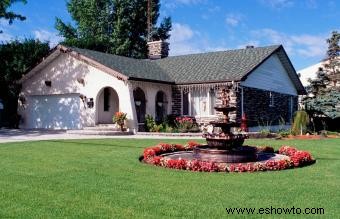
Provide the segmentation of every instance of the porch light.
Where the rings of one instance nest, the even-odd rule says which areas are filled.
[[[161,107],[163,106],[163,102],[157,102],[157,104],[160,108]]]
[[[87,102],[88,109],[89,108],[93,108],[94,106],[94,102],[93,98],[89,98]]]
[[[141,101],[135,101],[135,105],[138,106],[140,106],[141,105]]]

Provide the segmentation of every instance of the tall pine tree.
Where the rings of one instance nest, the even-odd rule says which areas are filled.
[[[307,89],[309,95],[304,99],[305,107],[309,114],[317,117],[321,116],[325,116],[331,119],[340,118],[340,49],[339,45],[340,35],[337,31],[333,31],[331,37],[327,41],[328,45],[327,56],[325,60],[325,64],[318,70],[316,79],[309,81],[310,85]]]
[[[331,36],[328,40],[327,38],[328,48],[327,53],[328,59],[324,66],[325,72],[328,76],[330,80],[330,84],[333,89],[339,90],[340,84],[340,47],[339,43],[340,39],[340,35],[337,31],[333,31]]]
[[[103,52],[137,58],[147,58],[147,46],[146,44],[148,36],[147,25],[147,14],[148,0],[70,0],[67,4],[68,11],[75,22],[75,27],[70,24],[65,24],[61,19],[57,18],[56,23],[56,28],[65,39],[64,44],[77,47],[91,49]],[[158,27],[156,26],[159,15],[160,4],[158,0],[151,0],[151,13],[152,39],[160,39],[165,40],[170,37],[169,32],[171,29],[171,18],[165,17]]]

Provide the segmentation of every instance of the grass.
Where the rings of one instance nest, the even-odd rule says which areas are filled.
[[[217,218],[232,217],[226,213],[225,207],[250,207],[263,208],[272,206],[278,208],[297,207],[302,208],[323,207],[327,218],[337,218],[340,214],[340,139],[284,141],[274,140],[249,140],[246,144],[259,145],[270,145],[277,148],[283,144],[294,145],[299,148],[310,151],[317,160],[316,164],[307,167],[276,172],[242,173],[227,174],[223,173],[200,173],[174,170],[142,164],[137,160],[145,147],[157,144],[160,140],[135,140],[119,139],[109,140],[102,140],[63,140],[0,144],[0,218],[91,218],[95,217],[112,218]],[[265,218],[285,217],[296,217],[296,215],[269,215]],[[163,140],[163,142],[184,143],[186,140]],[[233,218],[242,216],[233,215]],[[253,215],[254,218],[262,215]],[[307,215],[299,215],[303,218]]]

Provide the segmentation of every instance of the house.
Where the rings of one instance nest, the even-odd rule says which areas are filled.
[[[310,85],[309,81],[308,80],[310,79],[315,80],[317,77],[317,72],[322,71],[325,69],[325,65],[329,65],[329,61],[326,59],[325,59],[320,62],[307,67],[298,71],[299,76],[300,74],[300,79],[303,85],[304,86],[306,87]],[[340,86],[340,78],[338,77],[337,76],[337,80],[330,83],[329,86]],[[340,60],[340,58],[336,59],[339,60]]]
[[[322,68],[324,63],[322,62],[320,62],[313,65],[307,67],[298,71],[297,71],[300,76],[300,80],[304,87],[307,87],[309,84],[308,80],[311,79],[316,79],[317,72],[318,72],[320,68]]]
[[[168,45],[165,41],[148,42],[149,50],[149,59],[140,60],[83,49],[67,47],[60,45],[53,49],[50,54],[19,81],[22,85],[22,90],[18,112],[22,117],[21,128],[64,129],[82,129],[86,127],[104,123],[112,123],[112,117],[115,112],[120,111],[127,113],[128,120],[126,125],[131,130],[136,130],[143,126],[146,114],[150,114],[157,120],[162,120],[167,114],[188,115],[195,116],[199,123],[205,123],[216,117],[214,107],[216,103],[216,94],[221,87],[227,87],[231,94],[231,103],[237,106],[237,112],[233,116],[233,120],[239,120],[243,114],[247,115],[249,126],[258,126],[261,120],[271,125],[277,125],[280,118],[289,123],[297,106],[298,95],[306,93],[289,58],[281,45],[254,48],[250,47],[243,49],[168,57]]]

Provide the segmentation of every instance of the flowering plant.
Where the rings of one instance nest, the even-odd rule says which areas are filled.
[[[186,132],[191,131],[195,129],[197,125],[192,117],[184,116],[183,116],[176,117],[175,122],[175,123],[178,129],[182,132]]]
[[[218,163],[207,161],[202,161],[194,159],[193,160],[185,159],[171,159],[159,155],[166,153],[180,151],[189,151],[201,145],[195,142],[189,142],[183,146],[179,144],[167,144],[161,143],[153,147],[149,147],[144,150],[143,157],[143,161],[146,163],[169,168],[194,171],[211,172],[246,172],[282,170],[297,167],[299,167],[313,163],[315,161],[309,152],[305,151],[300,151],[293,147],[289,146],[282,146],[279,150],[279,154],[288,156],[278,160],[271,160],[248,163],[235,163],[231,164],[225,163]],[[257,152],[273,152],[273,148],[266,146],[264,147],[257,147]]]
[[[123,131],[123,127],[125,122],[127,119],[127,114],[122,112],[116,112],[114,116],[113,117],[113,122],[119,125],[120,126],[122,131]]]

